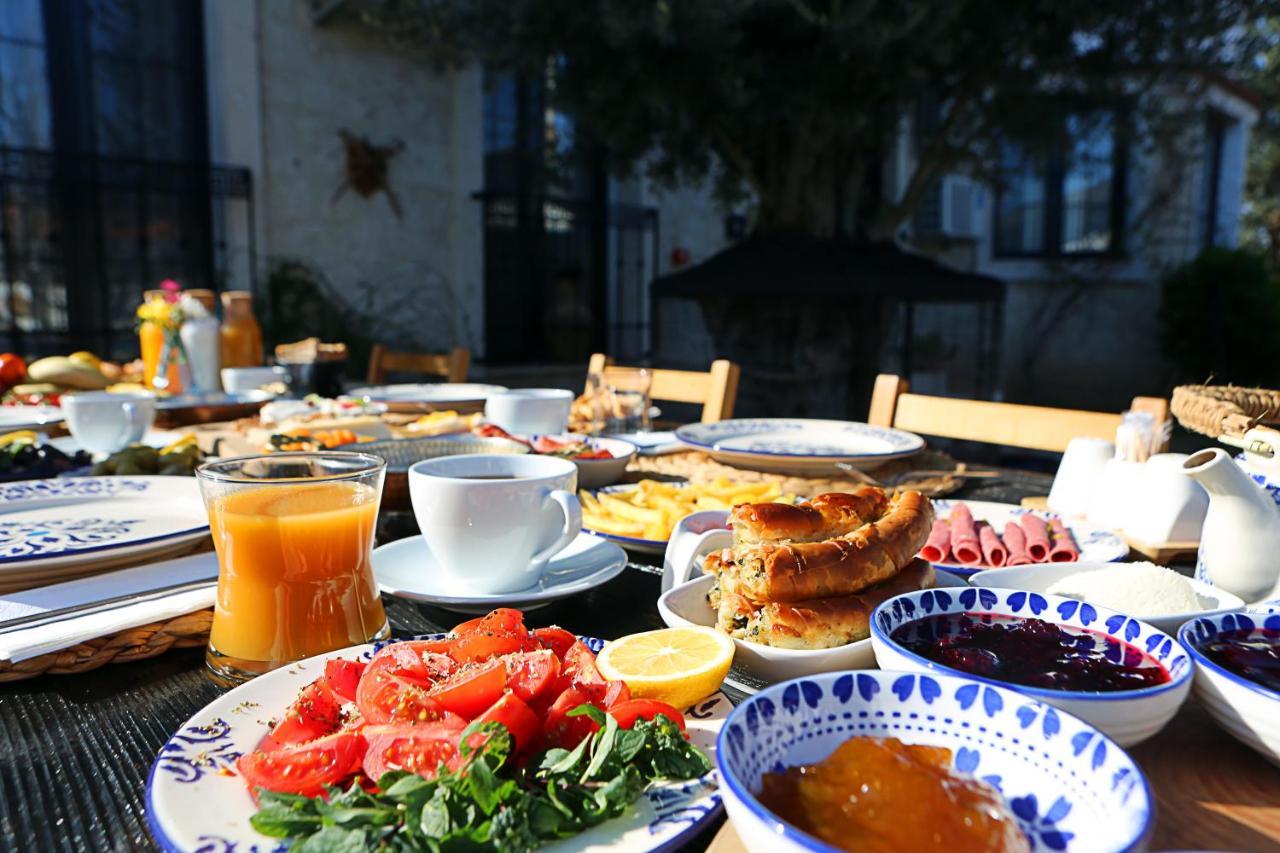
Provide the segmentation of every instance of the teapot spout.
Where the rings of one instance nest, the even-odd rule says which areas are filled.
[[[1212,495],[1251,497],[1259,489],[1234,461],[1228,453],[1220,448],[1211,448],[1195,453],[1183,461],[1182,472],[1197,481]]]

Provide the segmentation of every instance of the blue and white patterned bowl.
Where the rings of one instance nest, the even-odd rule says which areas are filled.
[[[779,684],[745,700],[729,717],[719,735],[716,758],[721,780],[721,794],[731,821],[749,851],[772,852],[833,849],[781,819],[758,802],[761,773],[822,759],[853,736],[895,737],[907,743],[945,747],[952,751],[954,768],[991,783],[1002,793],[1035,850],[1113,851],[1143,849],[1154,825],[1154,804],[1144,774],[1120,747],[1084,722],[1008,689],[954,676],[867,670],[825,674]]]
[[[1178,637],[1195,661],[1195,694],[1218,724],[1229,733],[1274,763],[1280,765],[1280,694],[1234,673],[1209,660],[1201,650],[1204,644],[1224,632],[1265,628],[1280,631],[1280,602],[1268,602],[1261,606],[1231,613],[1194,619],[1181,626]]]
[[[1194,667],[1184,649],[1174,638],[1141,621],[1109,609],[1064,597],[1010,589],[970,588],[957,592],[953,590],[931,590],[902,594],[880,604],[871,620],[872,645],[880,668],[930,672],[948,672],[992,684],[1000,684],[1078,716],[1123,746],[1132,746],[1156,734],[1172,718],[1190,691]],[[1171,675],[1170,682],[1145,689],[1115,692],[1067,691],[1015,685],[964,673],[929,660],[906,649],[889,636],[904,624],[940,614],[968,612],[1039,618],[1052,623],[1091,630],[1138,648],[1157,659]]]

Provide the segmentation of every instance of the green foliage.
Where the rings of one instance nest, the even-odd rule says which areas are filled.
[[[1169,76],[1184,80],[1197,69],[1226,69],[1253,52],[1242,44],[1254,32],[1238,25],[1259,18],[1271,0],[1123,0],[901,0],[874,2],[833,0],[351,0],[344,7],[365,23],[444,66],[470,60],[554,80],[553,97],[608,149],[613,166],[624,171],[641,164],[656,178],[670,183],[711,177],[727,195],[745,184],[756,198],[760,226],[824,236],[850,232],[883,239],[908,217],[935,177],[959,167],[993,173],[1002,139],[1041,142],[1064,108],[1062,99],[1128,97]],[[885,154],[901,132],[901,119],[918,113],[923,119],[916,127],[916,162],[899,199],[883,190],[880,173]]]
[[[1275,387],[1280,354],[1280,280],[1260,255],[1249,251],[1209,248],[1188,263],[1170,272],[1165,278],[1160,318],[1163,352],[1178,369],[1178,382],[1204,382],[1211,377],[1215,383]]]
[[[699,778],[711,770],[709,758],[684,738],[676,725],[665,718],[638,720],[631,729],[621,729],[614,718],[586,704],[570,714],[588,714],[604,727],[573,750],[553,749],[533,758],[523,769],[512,766],[512,740],[501,723],[473,724],[460,736],[465,764],[455,773],[442,767],[435,780],[393,770],[377,781],[382,793],[367,793],[356,781],[346,791],[331,787],[327,799],[259,791],[260,810],[250,819],[255,829],[268,836],[292,839],[293,849],[307,853],[334,853],[382,848],[399,851],[496,851],[522,853],[624,814],[652,780]],[[470,747],[473,734],[484,738],[478,750]]]

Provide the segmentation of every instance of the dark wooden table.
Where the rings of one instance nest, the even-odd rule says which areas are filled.
[[[144,815],[145,780],[155,754],[172,733],[221,692],[204,677],[202,650],[184,650],[150,660],[109,666],[81,675],[47,676],[0,686],[0,850],[154,850]],[[1256,850],[1280,848],[1267,826],[1280,804],[1280,773],[1211,724],[1199,709],[1190,708],[1163,733],[1134,752],[1153,779],[1162,816],[1154,850],[1169,847]],[[581,634],[609,638],[662,626],[656,607],[660,579],[653,564],[634,563],[614,580],[592,591],[527,614],[531,626],[559,624]],[[445,631],[467,616],[387,597],[388,614],[396,636]],[[1049,481],[1044,475],[1011,474],[1001,480],[967,488],[960,497],[1016,503],[1024,496],[1047,493]],[[1216,776],[1199,770],[1212,762],[1229,762],[1251,794],[1236,813],[1238,783],[1228,784],[1190,803],[1184,791]],[[688,847],[704,849],[718,827],[711,827]],[[1196,762],[1181,761],[1178,753],[1195,756]]]

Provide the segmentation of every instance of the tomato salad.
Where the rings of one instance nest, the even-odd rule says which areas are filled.
[[[609,450],[591,446],[587,441],[580,439],[561,439],[549,436],[537,436],[531,441],[512,434],[493,424],[484,424],[473,428],[472,433],[477,436],[505,438],[528,446],[534,454],[555,456],[563,458],[581,460],[600,460],[617,458]]]
[[[692,778],[710,769],[705,757],[682,736],[686,723],[680,710],[658,701],[632,698],[625,682],[605,680],[596,668],[594,653],[571,633],[558,627],[526,629],[520,610],[500,609],[459,625],[447,638],[387,644],[367,662],[334,657],[326,662],[324,675],[307,685],[254,751],[237,760],[239,773],[264,806],[253,824],[269,834],[294,834],[301,797],[371,797],[405,788],[405,775],[451,785],[470,774],[494,734],[505,731],[501,753],[490,750],[486,772],[505,773],[535,792],[547,782],[546,767],[579,773],[574,754],[598,769],[610,760],[598,751],[615,749],[616,732],[636,729],[635,752],[643,750],[641,732],[676,757],[663,757],[630,795],[655,778]],[[563,837],[597,821],[572,815],[551,837]],[[291,810],[289,820],[259,819],[268,808]],[[586,773],[580,781],[600,778]],[[272,832],[278,822],[286,831]]]

